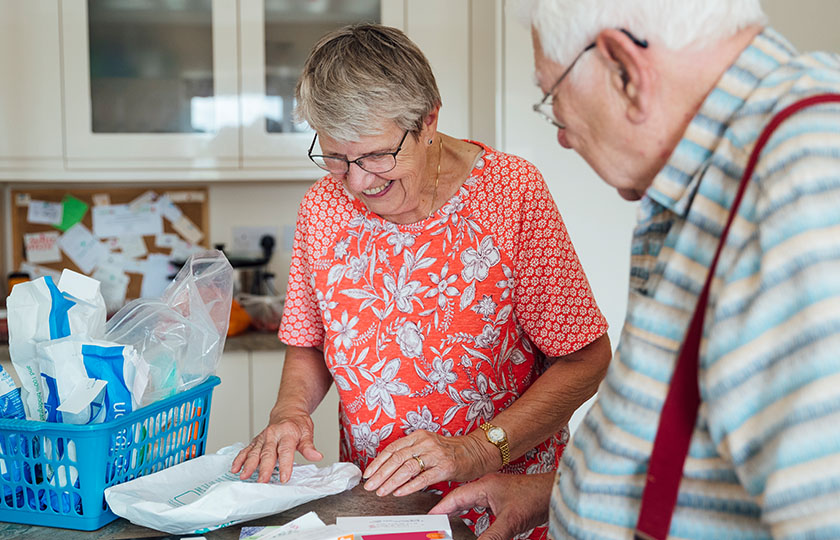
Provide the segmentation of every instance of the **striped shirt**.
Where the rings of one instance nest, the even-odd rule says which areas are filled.
[[[788,538],[840,538],[840,104],[826,104],[800,111],[781,125],[765,149],[724,246],[710,294],[700,358],[699,384],[702,401],[685,468],[670,534],[673,538],[720,539]],[[552,495],[551,528],[553,538],[629,538],[637,520],[647,465],[661,410],[680,347],[746,163],[760,131],[777,111],[804,97],[827,92],[840,93],[840,60],[822,52],[800,56],[777,32],[765,28],[741,54],[706,99],[670,158],[642,199],[633,239],[628,309],[618,348],[598,397],[565,452]]]

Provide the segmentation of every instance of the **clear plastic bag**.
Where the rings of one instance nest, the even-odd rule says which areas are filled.
[[[247,312],[251,319],[251,325],[256,331],[273,332],[277,332],[280,326],[284,306],[285,296],[266,296],[241,293],[235,297],[244,310]]]
[[[221,251],[204,251],[191,256],[159,299],[138,298],[124,306],[106,324],[105,339],[121,344],[134,346],[150,366],[149,382],[141,405],[146,405],[197,385],[215,372],[222,354],[229,321],[233,286],[233,269]]]

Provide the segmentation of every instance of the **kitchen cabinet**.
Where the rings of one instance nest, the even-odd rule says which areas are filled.
[[[217,374],[223,382],[214,390],[206,452],[211,453],[236,442],[248,442],[267,426],[269,412],[275,402],[282,374],[285,349],[268,351],[232,351],[223,354]],[[315,447],[324,454],[324,459],[318,463],[321,467],[338,461],[338,405],[339,401],[336,388],[332,386],[322,402],[313,414]],[[310,463],[298,453],[295,458],[297,463]]]
[[[406,0],[358,0],[351,2],[340,0],[324,0],[317,2],[290,2],[286,0],[240,0],[242,103],[243,166],[247,169],[267,169],[285,178],[318,178],[322,173],[308,160],[307,151],[314,135],[307,125],[295,123],[293,116],[295,86],[305,60],[311,49],[321,36],[334,29],[355,22],[374,21],[404,29]]]
[[[56,0],[0,0],[0,79],[3,83],[0,93],[0,171],[24,168],[42,170],[63,169],[63,154],[60,47],[59,6]]]
[[[252,384],[251,391],[253,436],[257,434],[267,426],[269,413],[276,400],[282,373],[284,351],[251,351]],[[338,407],[339,400],[336,388],[333,384],[327,394],[312,415],[315,430],[314,439],[315,446],[325,457],[317,464],[321,466],[337,462],[339,457]],[[311,463],[298,453],[295,458],[297,463]]]
[[[305,156],[313,133],[292,120],[293,90],[302,62],[315,39],[330,29],[349,23],[374,19],[405,30],[427,56],[436,75],[444,103],[438,128],[450,135],[496,142],[483,127],[496,118],[493,86],[498,84],[495,41],[500,22],[501,0],[428,0],[420,3],[403,0],[148,0],[141,2],[109,0],[0,0],[0,77],[13,83],[0,92],[0,112],[15,128],[0,130],[0,181],[67,181],[108,182],[169,181],[314,180],[322,174]]]
[[[221,169],[238,167],[239,159],[238,130],[237,3],[230,0],[184,0],[176,3],[154,0],[137,3],[114,0],[62,0],[62,45],[63,49],[67,155],[68,168],[129,168],[201,168]]]
[[[251,410],[249,397],[250,377],[249,351],[236,351],[223,353],[216,374],[222,382],[214,389],[212,399],[209,429],[206,444],[206,453],[214,453],[219,449],[237,442],[247,443],[251,438],[250,418]]]

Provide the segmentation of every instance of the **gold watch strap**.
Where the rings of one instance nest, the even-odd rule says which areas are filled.
[[[500,443],[498,447],[501,453],[502,459],[502,467],[506,466],[510,461],[510,454],[508,442],[506,439]]]
[[[480,428],[484,431],[488,441],[499,449],[501,455],[502,461],[502,467],[506,466],[510,461],[510,454],[509,445],[505,434],[505,439],[497,443],[491,441],[487,435],[490,429],[497,427],[492,424],[486,422],[482,424],[481,423]]]

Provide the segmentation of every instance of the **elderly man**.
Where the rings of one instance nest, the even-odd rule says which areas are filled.
[[[519,3],[533,30],[537,80],[545,98],[534,107],[556,126],[558,143],[579,153],[624,199],[641,200],[633,239],[628,310],[619,345],[597,399],[567,449],[555,479],[548,474],[511,478],[495,473],[449,494],[433,511],[450,513],[474,506],[491,507],[497,519],[480,538],[504,539],[549,519],[552,538],[631,538],[638,522],[642,497],[655,482],[646,484],[654,441],[679,354],[747,163],[761,131],[787,106],[809,96],[840,93],[840,64],[837,57],[821,53],[800,55],[781,35],[766,26],[758,0],[662,1],[658,0],[532,0]],[[664,534],[682,538],[840,538],[840,212],[840,104],[830,101],[798,111],[777,127],[761,153],[722,249],[710,288],[697,367],[689,374],[699,392],[699,411],[687,423],[688,457],[674,475],[680,490]]]

